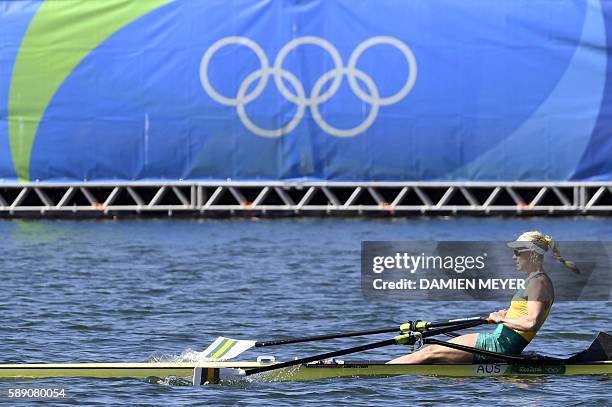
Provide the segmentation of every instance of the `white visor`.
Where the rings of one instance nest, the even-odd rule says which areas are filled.
[[[532,242],[530,241],[517,240],[512,242],[507,243],[507,246],[513,249],[518,249],[516,250],[524,249],[536,252],[537,253],[543,255],[546,253],[546,250],[538,246]]]

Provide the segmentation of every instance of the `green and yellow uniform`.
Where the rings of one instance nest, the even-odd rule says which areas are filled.
[[[554,298],[552,298],[545,309],[543,321],[532,331],[523,331],[510,328],[502,324],[498,324],[494,332],[490,333],[483,333],[479,334],[476,342],[475,347],[479,349],[502,353],[513,354],[520,354],[523,350],[535,336],[537,332],[546,319],[551,309]],[[525,284],[525,288],[516,292],[511,301],[511,305],[506,314],[506,318],[514,319],[528,316],[528,300],[527,289],[531,281],[538,278],[550,279],[546,274],[540,271],[533,274],[526,279]],[[491,358],[480,354],[474,354],[474,362],[481,362],[487,360],[491,360]]]

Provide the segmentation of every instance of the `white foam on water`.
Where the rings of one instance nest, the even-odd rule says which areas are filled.
[[[149,362],[205,362],[212,361],[212,359],[205,357],[205,352],[196,351],[192,349],[188,348],[178,355],[173,354],[157,353],[152,354],[149,358]]]

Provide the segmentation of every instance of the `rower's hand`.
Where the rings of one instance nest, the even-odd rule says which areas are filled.
[[[507,309],[502,309],[496,312],[501,315],[503,317],[505,317],[507,312]]]
[[[494,323],[501,323],[505,315],[505,313],[502,314],[500,311],[496,311],[498,312],[493,312],[489,315],[488,319]]]

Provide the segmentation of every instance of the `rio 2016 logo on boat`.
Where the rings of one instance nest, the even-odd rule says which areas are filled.
[[[217,41],[207,49],[202,58],[200,66],[200,77],[203,88],[212,99],[221,104],[236,107],[239,118],[245,127],[258,136],[267,137],[278,137],[288,134],[297,127],[304,115],[305,109],[309,107],[314,120],[324,132],[337,137],[353,137],[367,130],[375,121],[381,106],[393,105],[406,97],[413,87],[417,76],[417,66],[415,57],[410,48],[404,43],[396,38],[388,36],[374,36],[360,43],[353,52],[346,68],[337,49],[325,39],[313,36],[298,37],[288,42],[279,52],[272,68],[263,49],[254,41],[248,38],[239,36],[230,36]],[[219,93],[209,81],[208,68],[211,60],[217,51],[228,45],[240,45],[248,48],[255,53],[260,63],[260,68],[247,75],[240,85],[235,97],[228,97]],[[391,45],[399,50],[406,59],[409,69],[408,75],[402,87],[395,94],[381,98],[378,87],[372,78],[363,71],[357,68],[358,61],[363,52],[369,48],[381,44]],[[262,93],[270,76],[273,76],[276,86],[283,97],[296,105],[297,109],[292,119],[282,127],[274,129],[267,129],[257,126],[247,115],[245,107]],[[359,99],[371,105],[369,113],[363,122],[353,128],[343,129],[331,126],[320,114],[319,105],[332,98],[341,85],[344,76],[346,76],[351,89]],[[301,81],[290,71],[283,69],[283,62],[289,52],[298,47],[307,44],[319,46],[331,56],[335,67],[318,78],[308,96]],[[358,84],[358,79],[364,83],[369,93],[364,92]],[[285,79],[293,87],[295,94],[284,84]],[[259,81],[252,91],[247,91],[254,81]],[[333,81],[326,91],[321,92],[329,81]]]
[[[510,374],[518,374],[525,375],[530,374],[539,375],[564,374],[566,370],[564,365],[510,365]],[[478,375],[502,375],[506,374],[509,367],[508,364],[478,364],[474,366],[474,372]]]

